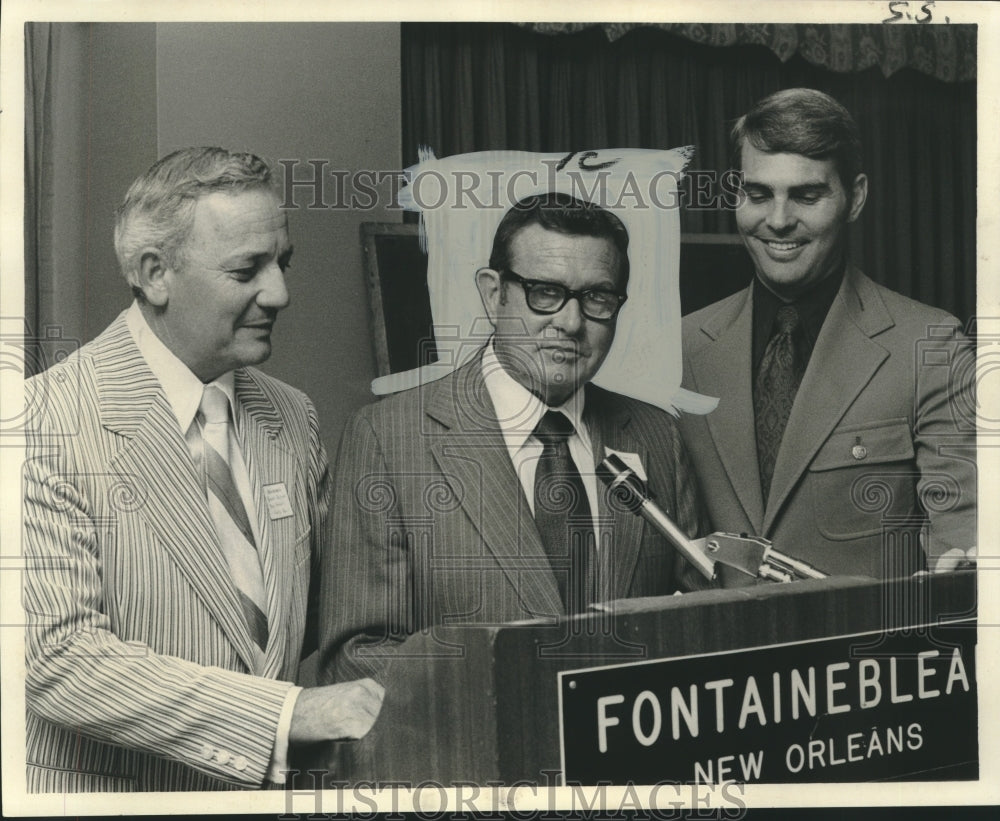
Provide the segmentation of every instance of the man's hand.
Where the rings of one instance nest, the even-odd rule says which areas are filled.
[[[371,729],[379,713],[384,695],[384,688],[372,679],[364,679],[305,689],[299,694],[293,710],[289,731],[289,741],[293,743],[307,743],[343,739],[360,739]]]

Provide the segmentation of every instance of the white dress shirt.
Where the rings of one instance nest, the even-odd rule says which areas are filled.
[[[582,479],[593,519],[597,546],[601,544],[598,526],[598,479],[596,475],[592,444],[586,427],[582,419],[586,394],[582,387],[560,406],[549,408],[542,400],[519,383],[504,369],[497,358],[491,341],[484,352],[482,360],[482,371],[486,387],[497,415],[497,419],[515,471],[531,510],[534,515],[534,488],[537,466],[544,449],[543,443],[532,434],[544,414],[550,409],[563,412],[573,424],[574,432],[567,440],[570,455]]]
[[[141,354],[162,388],[178,422],[182,434],[190,447],[197,441],[191,434],[206,385],[159,339],[147,322],[137,302],[133,302],[126,315],[126,324]],[[256,515],[256,506],[250,484],[248,471],[241,452],[240,432],[235,425],[237,420],[233,372],[227,372],[211,383],[223,390],[229,399],[234,422],[230,427],[231,434],[236,436],[238,447],[231,449],[231,471],[238,491],[245,506],[257,545],[260,546],[260,531]],[[294,687],[286,697],[279,719],[268,779],[277,783],[284,783],[283,770],[287,770],[287,756],[291,715],[301,687]],[[200,463],[200,455],[193,452],[196,464]]]

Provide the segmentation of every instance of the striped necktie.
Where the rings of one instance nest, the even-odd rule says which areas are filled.
[[[534,517],[546,552],[549,558],[566,611],[570,614],[582,612],[597,599],[596,587],[595,536],[591,511],[583,481],[569,451],[568,441],[574,430],[573,423],[560,411],[548,410],[534,429],[534,435],[543,444],[543,451],[536,468],[534,491]]]
[[[198,413],[204,448],[204,470],[207,481],[207,495],[210,511],[216,526],[220,544],[227,559],[252,638],[263,652],[266,648],[268,640],[268,625],[266,613],[266,596],[260,560],[251,525],[231,471],[231,448],[236,446],[230,434],[230,408],[228,396],[218,386],[208,385],[204,390]]]

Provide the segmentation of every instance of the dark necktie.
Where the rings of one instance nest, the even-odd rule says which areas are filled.
[[[596,587],[595,537],[590,507],[582,479],[570,455],[568,440],[574,431],[572,422],[561,412],[549,410],[540,420],[533,434],[543,445],[543,452],[537,464],[534,488],[534,517],[557,581],[561,597],[568,614],[581,612],[595,601]]]
[[[765,349],[754,383],[754,411],[759,469],[763,501],[767,503],[777,455],[803,371],[796,347],[796,332],[799,326],[799,318],[796,308],[791,305],[782,305],[775,316],[773,333]]]
[[[205,388],[199,410],[199,417],[204,447],[204,464],[210,511],[216,526],[221,546],[226,557],[251,635],[262,652],[267,648],[269,630],[266,609],[266,596],[261,565],[251,525],[231,472],[229,423],[230,415],[228,398],[220,388],[210,385]]]

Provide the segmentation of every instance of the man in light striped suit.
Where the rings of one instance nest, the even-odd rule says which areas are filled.
[[[475,273],[485,313],[495,330],[491,339],[470,361],[444,378],[361,409],[349,423],[342,440],[335,479],[335,561],[321,573],[320,620],[321,669],[328,680],[346,680],[361,674],[385,677],[385,661],[408,635],[441,624],[492,624],[532,618],[550,619],[586,611],[591,604],[616,598],[661,595],[696,586],[688,567],[665,537],[608,495],[595,475],[595,465],[614,452],[647,480],[661,507],[692,537],[708,532],[696,484],[674,419],[662,409],[589,384],[603,363],[614,339],[618,314],[628,296],[628,231],[613,213],[562,194],[543,194],[520,200],[500,221],[488,266]]]
[[[291,254],[287,225],[266,164],[254,155],[202,147],[177,151],[156,164],[132,185],[116,217],[116,252],[136,300],[106,331],[69,359],[28,381],[27,459],[24,467],[27,643],[27,788],[34,792],[196,790],[257,787],[282,780],[290,744],[363,736],[372,725],[381,706],[381,687],[370,679],[305,689],[292,685],[312,631],[306,629],[311,573],[328,544],[331,484],[313,405],[305,395],[251,367],[269,357],[275,316],[289,301],[283,275]]]

